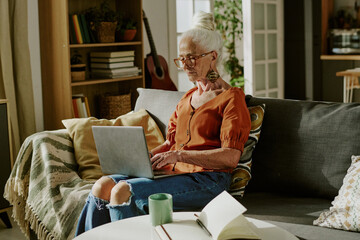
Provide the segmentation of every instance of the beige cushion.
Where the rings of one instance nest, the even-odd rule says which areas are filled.
[[[148,149],[150,150],[164,142],[163,135],[153,119],[149,115],[146,110],[142,109],[136,112],[126,114],[118,117],[118,118],[109,120],[105,119],[98,119],[94,117],[86,118],[78,118],[63,120],[62,122],[69,132],[71,139],[72,137],[75,154],[75,158],[79,166],[78,172],[80,177],[87,180],[96,180],[103,175],[99,163],[99,159],[97,154],[92,132],[92,126],[141,126],[144,128],[145,136],[147,141]]]
[[[352,161],[351,165],[348,170],[346,175],[343,180],[343,184],[339,191],[339,194],[335,198],[329,210],[325,211],[320,214],[319,218],[314,221],[314,225],[331,228],[354,231],[360,232],[360,156],[352,156]]]

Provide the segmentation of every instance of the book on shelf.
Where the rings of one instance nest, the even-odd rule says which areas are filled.
[[[72,97],[73,110],[75,119],[76,118],[86,118],[91,116],[89,106],[87,97],[86,97],[82,94],[74,94]]]
[[[136,72],[140,69],[139,68],[135,66],[133,67],[124,67],[112,69],[108,69],[92,68],[91,72],[94,73],[109,73],[114,74],[123,73]]]
[[[141,73],[141,71],[139,68],[138,70],[130,72],[119,73],[115,74],[109,73],[92,73],[92,76],[96,78],[119,78],[130,77],[139,76],[139,73]]]
[[[82,34],[83,38],[85,38],[84,44],[85,43],[91,43],[91,42],[88,26],[86,22],[85,15],[83,14],[79,14],[78,17],[80,20],[81,24]]]
[[[74,24],[73,20],[72,15],[69,15],[69,29],[70,43],[72,44],[76,44],[77,42],[76,35],[75,31]]]
[[[93,27],[94,23],[89,23],[92,21],[90,20],[85,16],[85,18],[86,22],[90,37],[91,43],[96,43],[97,41],[97,37],[96,39],[95,34],[92,28],[92,25]]]
[[[243,215],[246,210],[247,209],[227,192],[224,191],[207,204],[197,218],[195,215],[193,219],[181,220],[175,221],[171,223],[160,225],[155,227],[156,232],[162,240],[191,239],[213,239],[217,240],[236,239],[260,239],[256,230],[256,226],[248,221]]]
[[[116,57],[112,58],[102,57],[91,57],[90,60],[93,63],[111,63],[124,62],[128,62],[133,61],[135,60],[134,56],[130,56],[128,57]]]
[[[76,14],[77,19],[79,24],[80,30],[81,35],[83,40],[83,43],[87,43],[87,39],[86,39],[84,27],[82,21],[81,16],[80,14]]]
[[[96,68],[113,69],[125,67],[130,67],[134,66],[134,62],[121,62],[119,63],[92,63],[90,64],[91,68]]]
[[[127,51],[118,51],[100,52],[92,52],[90,53],[90,57],[120,57],[135,56],[135,52],[134,50],[131,50]]]
[[[81,33],[80,25],[78,19],[77,14],[73,14],[72,17],[74,23],[74,27],[77,41],[77,43],[81,44],[83,43],[83,39]]]

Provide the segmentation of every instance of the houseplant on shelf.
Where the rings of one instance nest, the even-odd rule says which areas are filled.
[[[220,32],[223,37],[224,41],[224,45],[229,55],[225,60],[224,67],[226,72],[230,74],[231,77],[230,84],[235,87],[244,87],[244,79],[243,66],[240,65],[239,60],[236,56],[236,40],[241,40],[243,31],[242,12],[242,0],[215,0],[214,9],[214,16],[216,25],[216,29]]]
[[[137,23],[133,18],[126,18],[128,19],[124,19],[123,22],[122,26],[120,28],[119,35],[119,39],[122,41],[132,41],[135,37],[137,31],[136,27]]]
[[[72,56],[70,60],[71,64],[71,77],[72,81],[80,81],[85,80],[85,78],[86,64],[83,64],[81,58],[83,57],[77,52],[79,51],[75,51],[73,56]]]
[[[110,6],[108,0],[106,0],[101,3],[100,7],[93,7],[88,9],[84,11],[84,13],[87,19],[91,24],[92,30],[96,32],[97,38],[99,42],[104,43],[115,42],[115,32],[119,30],[122,24],[122,14],[113,10]]]

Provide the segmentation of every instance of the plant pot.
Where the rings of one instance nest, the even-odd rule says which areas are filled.
[[[80,81],[85,80],[85,76],[86,66],[85,64],[72,64],[71,67],[71,77],[72,81]]]
[[[101,22],[99,26],[97,26],[97,33],[98,41],[102,43],[108,43],[115,42],[115,35],[117,24],[117,22]]]
[[[137,32],[137,30],[135,29],[128,29],[124,31],[123,35],[120,36],[120,40],[125,41],[132,41],[134,39]]]

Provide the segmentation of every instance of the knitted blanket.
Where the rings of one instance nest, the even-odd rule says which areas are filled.
[[[92,182],[85,181],[80,178],[77,173],[77,165],[74,158],[74,150],[71,138],[66,130],[58,130],[56,131],[46,131],[34,134],[25,140],[20,150],[10,176],[6,184],[4,196],[13,206],[13,217],[27,237],[30,238],[30,231],[29,227],[34,230],[39,239],[73,239],[75,232],[78,218],[85,203],[86,198],[92,186]]]

